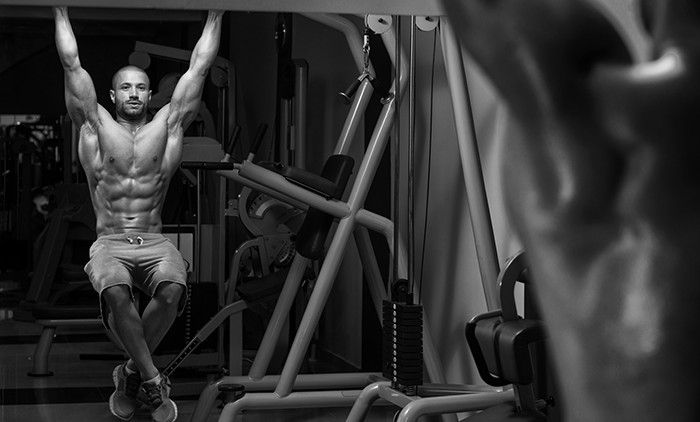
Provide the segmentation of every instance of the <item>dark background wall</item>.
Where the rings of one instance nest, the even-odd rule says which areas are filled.
[[[0,12],[0,114],[21,114],[62,115],[66,112],[63,100],[63,73],[54,42],[54,26],[50,9],[15,9],[12,14],[4,7]],[[184,49],[191,49],[200,35],[204,12],[192,12],[160,15],[152,13],[144,13],[131,17],[123,11],[92,9],[69,9],[71,22],[78,41],[81,63],[93,78],[99,102],[108,109],[110,104],[109,93],[111,78],[115,71],[127,64],[136,41],[141,41]],[[169,72],[186,70],[186,63],[162,60],[152,60],[152,65],[147,70],[155,93],[158,80]]]

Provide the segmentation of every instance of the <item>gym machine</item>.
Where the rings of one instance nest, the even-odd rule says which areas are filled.
[[[405,277],[406,258],[403,246],[393,248],[394,226],[392,222],[363,208],[363,202],[387,142],[397,107],[396,92],[406,86],[405,74],[400,76],[399,82],[385,98],[383,110],[352,187],[347,201],[333,200],[318,194],[317,190],[303,187],[280,174],[246,160],[231,172],[221,172],[224,176],[243,183],[257,183],[267,193],[284,201],[289,197],[340,220],[329,246],[313,291],[285,365],[280,376],[264,376],[254,364],[248,377],[226,377],[211,384],[203,391],[192,419],[197,421],[205,419],[219,391],[227,391],[230,387],[242,385],[246,391],[245,395],[225,405],[219,420],[234,420],[241,410],[255,408],[287,408],[349,406],[359,393],[357,389],[382,376],[377,373],[307,375],[298,373],[302,360],[331,289],[351,233],[355,233],[364,267],[369,270],[376,310],[381,319],[381,303],[386,297],[385,289],[378,272],[367,236],[367,228],[383,233],[391,250],[399,256],[400,275]],[[363,78],[355,94],[346,124],[333,156],[345,154],[358,123],[357,117],[365,108],[373,89],[370,78]],[[444,383],[444,376],[427,329],[424,333],[426,366],[431,380]],[[381,34],[386,46],[394,46],[394,33],[388,29]],[[406,60],[400,53],[396,55],[390,51],[393,61]],[[364,73],[366,67],[361,61],[357,67]],[[257,392],[271,388],[275,389],[273,393]],[[294,280],[287,279],[285,288]],[[298,254],[295,261],[303,260]],[[275,313],[280,309],[279,301]],[[260,350],[268,350],[263,345]]]
[[[374,402],[379,399],[386,399],[402,409],[395,416],[395,422],[416,422],[421,416],[438,415],[447,413],[480,412],[466,418],[461,422],[494,422],[505,420],[523,422],[547,422],[547,417],[540,410],[547,406],[554,406],[554,398],[536,399],[533,388],[535,377],[530,346],[547,339],[546,329],[541,321],[521,318],[518,314],[514,293],[516,282],[533,283],[528,277],[526,255],[522,250],[507,261],[497,280],[498,291],[497,308],[473,317],[465,327],[465,335],[482,380],[494,389],[485,388],[480,391],[472,386],[467,389],[454,385],[419,385],[409,394],[403,394],[392,382],[382,381],[374,383],[365,388],[353,406],[346,422],[356,422],[364,420]]]
[[[465,181],[482,281],[489,311],[473,318],[466,326],[466,337],[483,381],[493,388],[478,389],[473,386],[424,384],[415,370],[420,348],[418,331],[420,312],[419,305],[412,305],[407,280],[400,280],[394,284],[395,297],[403,291],[403,298],[387,303],[384,322],[385,341],[384,358],[385,375],[392,381],[379,381],[366,387],[358,398],[347,418],[347,422],[358,422],[365,419],[374,400],[383,399],[401,408],[394,418],[397,422],[416,421],[422,416],[448,414],[481,411],[463,421],[480,422],[510,420],[529,422],[547,422],[547,417],[538,410],[554,403],[553,399],[544,400],[535,398],[532,386],[534,376],[529,346],[546,338],[544,327],[539,321],[520,318],[517,313],[513,292],[516,281],[525,281],[527,264],[524,253],[519,253],[507,262],[503,270],[499,271],[492,228],[476,141],[461,149]],[[471,118],[471,109],[459,44],[446,19],[440,18],[441,36],[455,114]],[[458,135],[467,135],[476,140],[472,119],[456,119]],[[411,18],[411,53],[414,49],[415,16]],[[409,187],[413,169],[409,168]],[[414,143],[411,133],[410,147]],[[409,208],[409,220],[413,217]],[[410,167],[414,161],[409,157]]]
[[[420,14],[425,15],[439,15],[440,11],[437,7],[435,2],[405,2],[400,6],[393,5],[391,6],[382,5],[386,8],[377,11],[376,8],[381,8],[380,2],[368,2],[366,1],[354,2],[350,5],[342,5],[340,1],[309,1],[304,3],[303,6],[315,11],[329,11],[351,13],[361,13],[369,11],[385,12],[388,10],[395,11],[399,14],[410,15]],[[473,170],[468,166],[469,160],[464,158],[468,153],[470,140],[469,137],[471,131],[467,123],[462,122],[462,118],[470,114],[462,114],[465,110],[462,103],[462,107],[455,106],[455,114],[460,113],[460,119],[456,119],[458,127],[457,129],[460,146],[460,153],[464,162],[465,178],[469,190],[470,180],[467,176],[467,172],[472,171],[476,171],[480,173],[480,166]],[[338,205],[332,201],[328,201],[328,204],[314,203],[315,199],[307,195],[302,191],[294,191],[294,186],[287,186],[295,195],[299,194],[302,202],[308,205],[312,205],[341,218],[339,229],[344,222],[342,219],[347,211],[344,207]],[[243,174],[244,167],[248,167],[247,168],[244,176],[259,183],[264,181],[267,186],[284,186],[284,181],[278,178],[267,175],[263,172],[259,174],[253,164],[248,165],[245,161],[239,168],[232,171]],[[486,296],[489,309],[495,309],[496,304],[495,299],[498,296],[492,292],[496,288],[493,282],[494,278],[483,279],[486,289]],[[490,270],[486,270],[482,269],[482,273],[485,271],[489,271],[494,274],[499,274],[497,260],[489,261],[489,257],[485,258],[482,254],[479,258],[481,267],[485,268],[490,267]],[[463,81],[455,80],[450,79],[450,84],[452,92],[460,96],[465,93],[454,87],[463,84]],[[175,8],[187,8],[188,6],[184,1],[175,1],[164,7]],[[451,64],[447,63],[449,68],[459,67],[461,72],[461,78],[464,78],[462,62],[455,59]],[[260,2],[257,6],[253,6],[251,10],[270,10],[271,6],[265,2]],[[210,6],[214,8],[217,6],[212,0],[202,2],[197,5],[198,8],[206,8]],[[134,0],[129,0],[122,5],[125,7],[144,7]],[[378,227],[381,224],[369,218],[366,222],[368,226]],[[368,215],[360,210],[355,215],[359,221]],[[29,0],[30,4],[47,4],[47,0]],[[230,7],[235,9],[239,4],[235,1]],[[478,200],[470,195],[470,204]],[[0,4],[9,2],[7,0],[0,0]],[[398,255],[402,251],[396,250],[393,252]],[[461,54],[453,54],[461,59]],[[460,101],[453,98],[453,103]],[[481,180],[481,173],[476,180]],[[448,75],[453,71],[448,69]],[[394,225],[390,225],[392,232]],[[275,5],[276,6],[284,8],[285,6]],[[251,395],[247,394],[243,399]],[[97,2],[98,6],[101,0]],[[366,87],[367,83],[362,85]],[[482,250],[487,250],[490,248],[486,248]],[[230,405],[230,402],[224,410]],[[487,283],[493,284],[488,286]],[[267,180],[263,180],[267,176]],[[477,239],[477,243],[481,240]]]

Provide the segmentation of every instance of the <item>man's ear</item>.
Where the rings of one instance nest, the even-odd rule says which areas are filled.
[[[113,104],[114,102],[115,104],[115,91],[110,89],[109,94],[110,92],[110,98]]]

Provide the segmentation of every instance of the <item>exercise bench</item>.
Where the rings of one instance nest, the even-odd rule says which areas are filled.
[[[56,333],[58,327],[98,327],[102,326],[102,321],[99,317],[100,311],[99,307],[76,306],[62,306],[38,305],[33,309],[32,313],[35,318],[35,323],[42,326],[42,332],[34,352],[33,359],[33,370],[27,374],[33,377],[45,377],[52,376],[53,372],[49,370],[49,355]]]

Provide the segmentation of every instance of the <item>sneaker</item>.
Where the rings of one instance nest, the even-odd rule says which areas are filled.
[[[136,399],[141,383],[141,379],[139,374],[135,373],[127,375],[125,368],[127,364],[121,364],[114,369],[113,374],[113,381],[116,389],[114,393],[110,396],[109,403],[111,413],[122,420],[130,420],[139,406]]]
[[[171,386],[169,379],[165,376],[161,375],[156,382],[142,382],[142,390],[145,394],[146,398],[151,410],[151,417],[154,422],[172,422],[176,420],[178,414],[176,405],[169,397]]]

